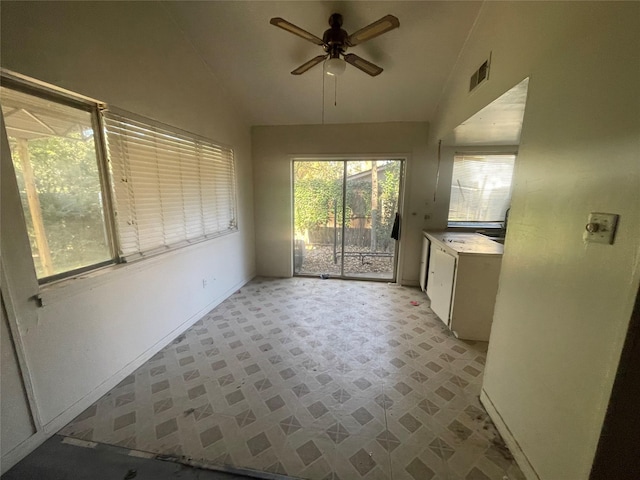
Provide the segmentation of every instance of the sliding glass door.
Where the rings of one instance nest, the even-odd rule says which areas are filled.
[[[391,236],[399,205],[403,161],[393,159],[364,159],[360,160],[294,160],[293,167],[294,224],[294,274],[302,275],[348,278],[377,279],[395,282],[397,242]]]

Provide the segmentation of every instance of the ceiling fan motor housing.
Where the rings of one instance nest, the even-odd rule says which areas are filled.
[[[339,55],[344,53],[347,47],[348,33],[343,29],[341,27],[343,23],[343,19],[342,15],[338,13],[333,13],[329,19],[329,24],[331,28],[326,30],[323,35],[323,41],[325,44],[325,51],[330,54],[330,58],[339,58]]]

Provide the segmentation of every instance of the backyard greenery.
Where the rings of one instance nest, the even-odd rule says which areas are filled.
[[[390,235],[397,208],[401,161],[355,161],[347,163],[345,223],[347,229],[360,229],[362,241],[357,246],[376,251],[389,251],[392,245]],[[334,229],[334,220],[337,228],[341,228],[344,165],[343,161],[297,161],[295,165],[294,172],[295,184],[294,188],[295,226],[297,235],[308,239],[311,233],[323,228]],[[376,192],[372,188],[372,183],[377,183]],[[373,203],[377,203],[377,210],[372,210]]]

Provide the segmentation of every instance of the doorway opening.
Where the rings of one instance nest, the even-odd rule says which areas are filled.
[[[400,159],[379,159],[318,160],[303,160],[297,159],[293,161],[294,239],[294,275],[394,281],[396,277],[398,242],[391,237],[397,214],[401,209],[400,203],[404,161]]]

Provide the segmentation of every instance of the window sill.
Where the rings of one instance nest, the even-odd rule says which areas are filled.
[[[116,272],[123,270],[128,266],[125,264],[111,264],[86,272],[51,282],[41,286],[38,295],[41,307],[52,305],[59,301],[83,292],[89,290],[93,289],[111,280]]]
[[[472,230],[482,229],[489,230],[494,229],[499,230],[503,228],[503,222],[448,222],[447,225],[448,229],[452,230],[461,229],[474,229]]]
[[[500,243],[504,242],[506,231],[503,227],[502,222],[449,222],[446,231],[453,232],[478,233]]]

